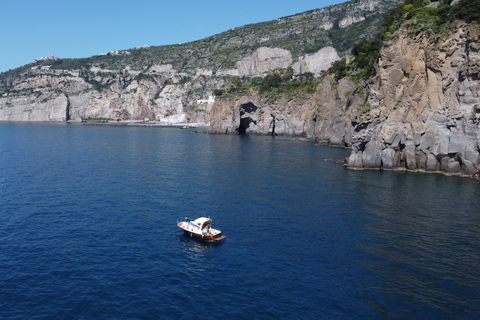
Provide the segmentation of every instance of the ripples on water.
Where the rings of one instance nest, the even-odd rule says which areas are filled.
[[[456,318],[480,318],[480,258],[479,183],[472,180],[423,174],[347,170],[341,164],[324,160],[348,156],[348,150],[319,147],[313,142],[281,137],[239,136],[192,134],[185,130],[157,128],[95,127],[60,124],[0,124],[0,318],[19,319],[51,318],[182,319],[220,317],[266,319],[334,318],[338,319],[413,318],[423,319]],[[185,237],[174,224],[185,217],[210,216],[227,237],[224,244],[207,244]]]

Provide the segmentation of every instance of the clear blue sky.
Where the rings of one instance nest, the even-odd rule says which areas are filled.
[[[218,0],[171,0],[167,1],[141,0],[0,0],[0,73],[18,67],[44,56],[54,55],[63,58],[78,58],[87,57],[115,50],[129,49],[137,46],[148,45],[163,45],[188,42],[205,38],[222,32],[234,27],[271,20],[285,16],[340,3],[348,0],[244,0],[240,1]]]

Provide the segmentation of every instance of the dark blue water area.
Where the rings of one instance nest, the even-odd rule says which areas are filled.
[[[319,146],[314,142],[291,137],[243,135],[210,135],[197,128],[198,133],[172,128],[111,127],[74,124],[32,124],[4,123],[0,126],[0,319],[181,319],[226,317],[237,319],[480,319],[480,182],[469,179],[417,173],[377,171],[353,171],[332,160],[348,156],[349,150]],[[215,226],[227,236],[223,243],[209,244],[186,237],[175,224],[186,217],[195,218],[203,216],[211,217]]]

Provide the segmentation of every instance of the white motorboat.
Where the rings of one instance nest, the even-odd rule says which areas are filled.
[[[226,236],[223,236],[221,231],[211,227],[212,221],[210,218],[202,217],[192,221],[188,218],[178,223],[177,226],[182,229],[185,233],[190,234],[190,236],[202,239],[206,241],[218,241],[222,240],[226,238]]]

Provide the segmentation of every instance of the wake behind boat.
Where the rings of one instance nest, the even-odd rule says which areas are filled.
[[[190,236],[202,239],[206,241],[218,241],[222,240],[226,238],[226,236],[223,236],[221,231],[216,229],[211,228],[212,220],[209,218],[202,217],[192,221],[188,218],[184,221],[177,223],[177,226],[182,229],[186,233],[190,234]]]

